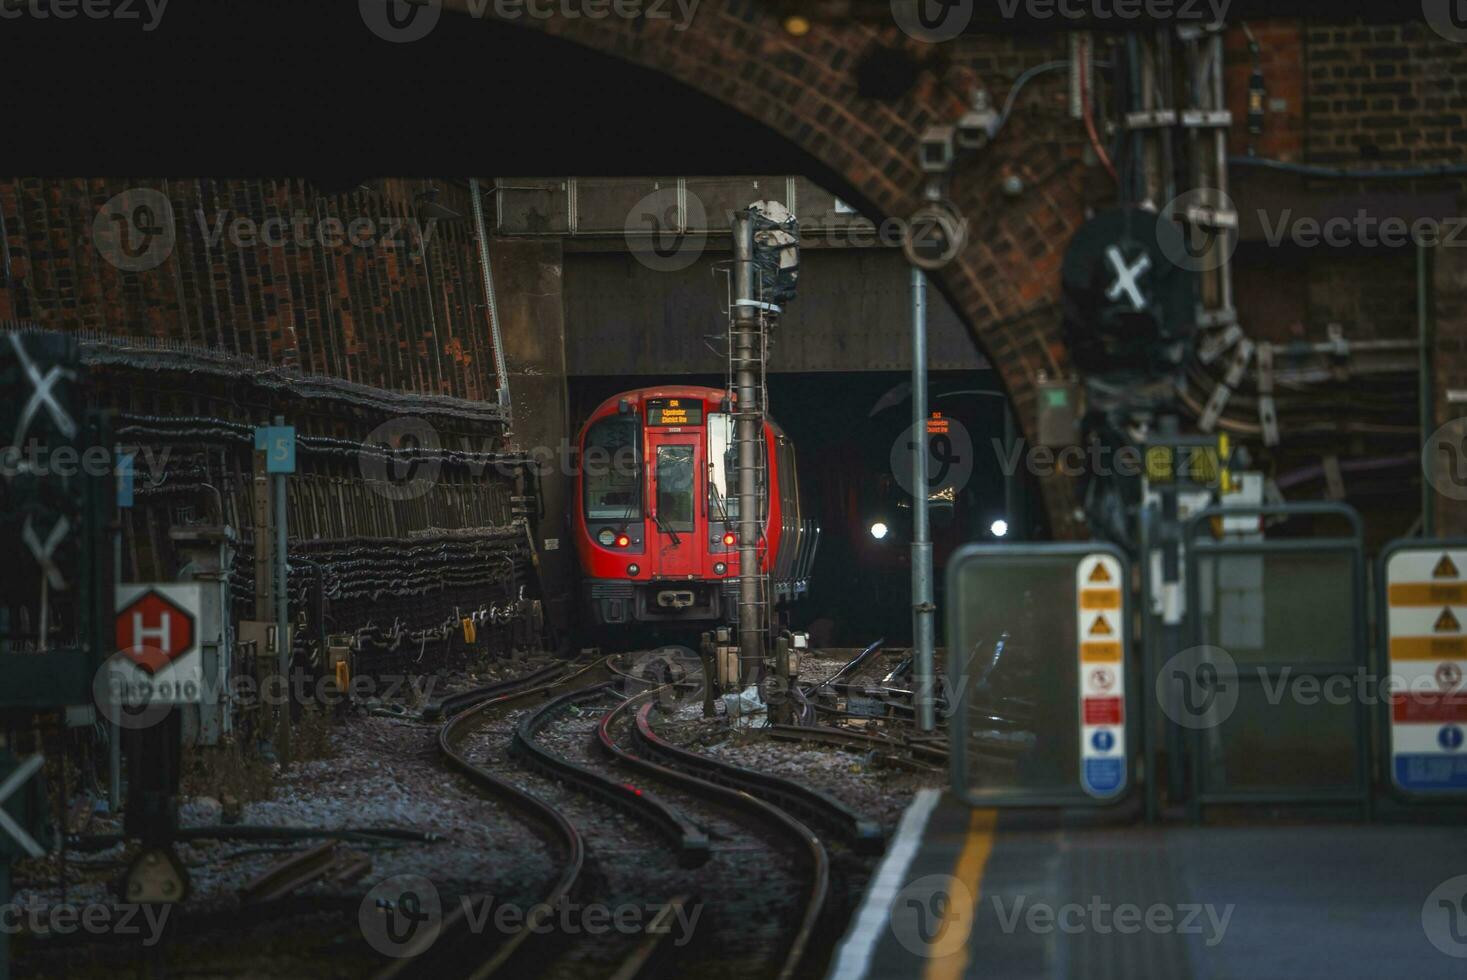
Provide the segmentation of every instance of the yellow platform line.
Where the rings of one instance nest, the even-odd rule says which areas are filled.
[[[966,891],[956,889],[936,936],[931,944],[932,948],[940,949],[957,940],[956,932],[962,932],[962,941],[953,952],[929,960],[923,974],[925,980],[956,980],[964,974],[969,962],[968,934],[973,926],[982,892],[982,878],[993,847],[998,811],[992,808],[975,808],[970,817],[968,832],[954,868],[954,877],[967,886]]]

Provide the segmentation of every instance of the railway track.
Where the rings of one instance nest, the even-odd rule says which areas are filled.
[[[734,765],[677,746],[658,735],[650,722],[654,704],[641,704],[635,717],[634,736],[643,753],[672,767],[694,773],[704,780],[745,792],[754,793],[811,824],[833,832],[861,853],[880,853],[885,843],[885,834],[880,824],[870,820],[833,796],[790,779]]]
[[[611,656],[579,668],[557,665],[445,699],[438,704],[440,760],[520,817],[553,859],[521,928],[504,933],[475,927],[471,901],[446,911],[438,939],[426,952],[381,970],[378,980],[423,975],[472,978],[538,976],[632,980],[670,971],[702,977],[768,977],[780,980],[819,975],[825,943],[841,927],[846,893],[865,872],[866,859],[884,847],[883,829],[839,800],[791,779],[743,768],[686,750],[657,734],[653,701],[686,686],[688,668],[674,653],[665,666],[647,673],[667,683],[654,686]],[[647,910],[637,929],[595,933],[557,912],[593,905]],[[902,742],[828,729],[814,737],[845,748],[875,744],[910,752]]]
[[[544,928],[557,908],[575,896],[586,863],[585,846],[580,832],[558,808],[504,776],[503,772],[474,758],[464,744],[474,731],[515,705],[541,699],[566,684],[598,682],[605,679],[605,663],[598,662],[574,671],[558,665],[457,696],[439,733],[438,748],[442,761],[498,802],[515,811],[559,861],[551,881],[526,914],[521,927],[505,936],[487,936],[471,927],[468,903],[453,905],[445,915],[436,941],[420,955],[396,960],[376,975],[379,980],[393,980],[407,976],[464,977],[473,980],[512,975],[508,969],[520,970],[543,953],[544,939],[554,931]]]
[[[850,751],[876,751],[905,753],[919,761],[938,766],[948,765],[949,754],[946,748],[937,744],[828,726],[771,725],[767,730],[770,737],[778,740],[815,742]]]
[[[687,975],[721,977],[770,976],[782,979],[815,974],[820,966],[816,941],[830,922],[832,880],[829,854],[819,837],[808,826],[780,808],[744,791],[666,766],[646,756],[634,735],[637,714],[661,688],[627,698],[604,712],[595,728],[596,747],[640,786],[652,786],[708,829],[714,850],[705,896],[743,896],[743,903],[768,901],[770,906],[789,896],[801,896],[790,908],[742,908],[725,900],[694,950],[684,950],[676,965]],[[778,842],[752,846],[750,824],[762,827],[765,840]],[[792,855],[805,872],[796,878],[782,859]],[[781,878],[792,878],[783,888]]]
[[[593,687],[567,692],[539,709],[522,716],[514,736],[514,748],[534,767],[653,825],[677,852],[681,866],[696,867],[706,862],[710,854],[707,834],[679,810],[650,791],[602,772],[595,766],[549,749],[538,740],[539,733],[568,711],[616,696],[620,682],[610,681]]]

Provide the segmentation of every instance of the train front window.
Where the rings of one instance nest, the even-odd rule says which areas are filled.
[[[593,425],[587,433],[582,463],[584,478],[584,503],[587,520],[631,521],[642,517],[642,488],[639,438],[640,428],[635,417],[616,416],[604,419]]]
[[[662,530],[691,532],[694,526],[694,445],[668,445],[657,447],[656,468],[657,521]]]

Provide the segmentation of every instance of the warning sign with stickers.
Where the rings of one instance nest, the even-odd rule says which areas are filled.
[[[1126,762],[1123,629],[1124,609],[1120,562],[1113,555],[1098,553],[1086,556],[1077,566],[1077,607],[1078,627],[1081,780],[1085,792],[1096,797],[1110,797],[1122,792],[1126,783]]]
[[[1386,637],[1391,692],[1389,700],[1392,777],[1401,789],[1416,792],[1467,792],[1467,751],[1462,747],[1467,731],[1467,692],[1462,685],[1467,663],[1467,580],[1461,571],[1467,568],[1467,549],[1412,544],[1392,552],[1385,563]]]

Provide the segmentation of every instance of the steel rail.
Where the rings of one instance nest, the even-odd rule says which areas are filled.
[[[565,663],[552,664],[523,676],[493,683],[445,697],[435,705],[431,704],[423,711],[424,720],[449,719],[476,704],[525,687],[532,687],[548,683],[568,670]]]
[[[688,769],[708,781],[725,785],[770,799],[793,814],[834,831],[861,853],[879,853],[885,848],[885,832],[881,825],[828,794],[786,778],[741,767],[681,748],[661,738],[651,727],[650,716],[653,705],[649,703],[638,710],[634,732],[639,744],[651,755],[677,767]]]
[[[563,780],[580,790],[650,823],[669,839],[677,851],[680,864],[685,867],[698,867],[709,858],[709,842],[706,834],[678,810],[649,791],[627,782],[610,777],[553,752],[537,741],[538,734],[567,709],[581,702],[604,699],[621,681],[610,681],[591,687],[567,692],[521,718],[514,735],[513,748],[534,766],[554,778]]]
[[[931,762],[945,764],[949,758],[947,750],[928,744],[914,743],[886,736],[826,726],[771,725],[766,731],[773,738],[786,741],[815,741],[850,750],[886,749],[906,752],[914,757],[920,757]]]
[[[586,850],[580,833],[558,808],[473,762],[459,746],[471,728],[481,722],[490,708],[534,696],[543,696],[598,669],[605,671],[604,659],[544,683],[541,670],[502,684],[518,688],[492,696],[458,713],[441,726],[437,745],[445,765],[468,779],[494,799],[517,811],[551,847],[565,855],[557,874],[543,898],[528,910],[523,926],[485,957],[482,950],[464,948],[472,945],[465,934],[469,926],[464,903],[458,903],[446,917],[434,944],[415,957],[398,959],[376,974],[376,980],[394,980],[407,976],[463,976],[473,980],[486,980],[520,959],[533,937],[551,935],[555,930],[542,928],[564,902],[573,897],[586,862]]]
[[[691,895],[681,894],[673,898],[658,912],[649,926],[643,938],[608,980],[650,980],[664,975],[664,962],[670,953],[668,946],[673,940],[669,919],[674,916],[685,920],[684,912],[692,902]],[[691,937],[684,937],[684,943]]]
[[[790,940],[777,974],[778,980],[788,980],[797,975],[802,966],[818,957],[819,951],[811,947],[830,907],[831,874],[829,856],[820,838],[794,816],[747,792],[664,766],[618,744],[611,730],[618,718],[630,712],[636,703],[656,695],[662,689],[654,689],[628,699],[602,716],[598,731],[598,739],[604,752],[623,766],[697,796],[701,801],[741,811],[777,828],[797,842],[807,857],[811,878],[810,891],[797,927]]]

